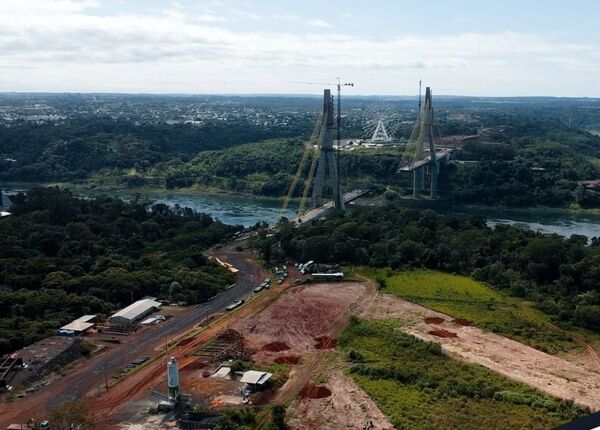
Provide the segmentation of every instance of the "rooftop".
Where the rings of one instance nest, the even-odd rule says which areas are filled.
[[[120,317],[129,320],[133,320],[148,311],[149,309],[158,308],[161,306],[161,303],[150,298],[139,300],[112,315],[110,318]]]
[[[244,383],[261,385],[268,381],[273,375],[271,373],[251,370],[250,371],[246,371],[240,381],[240,382]]]

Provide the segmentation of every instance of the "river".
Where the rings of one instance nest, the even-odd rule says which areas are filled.
[[[207,213],[225,223],[238,225],[251,226],[262,220],[273,225],[282,215],[291,218],[294,214],[293,209],[281,210],[281,202],[277,199],[271,199],[228,195],[224,194],[187,194],[165,191],[146,191],[141,196],[159,203],[163,203],[173,206],[189,207],[199,212]],[[467,215],[479,215],[484,216],[488,219],[487,223],[492,228],[499,224],[506,224],[543,233],[555,233],[565,237],[569,237],[574,234],[586,236],[589,240],[593,237],[600,237],[600,216],[585,215],[557,210],[543,211],[536,209],[530,211],[522,210],[502,210],[494,208],[480,208],[464,208],[454,212],[463,213]],[[116,192],[119,197],[130,199],[134,197],[135,192]],[[6,188],[2,190],[7,194],[14,194],[21,188]]]

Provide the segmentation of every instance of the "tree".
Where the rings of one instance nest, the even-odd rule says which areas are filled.
[[[272,407],[271,413],[272,421],[269,427],[269,430],[287,430],[288,426],[285,423],[285,414],[286,412],[284,407],[280,405],[276,405]]]
[[[91,423],[88,418],[88,410],[85,403],[78,401],[66,401],[61,403],[51,410],[49,416],[49,420],[53,430],[73,430],[71,429],[85,430],[91,428]]]

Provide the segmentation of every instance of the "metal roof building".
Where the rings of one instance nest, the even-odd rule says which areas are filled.
[[[126,325],[135,323],[144,317],[152,313],[161,306],[161,303],[151,298],[146,298],[135,302],[109,317],[109,321],[114,324]]]
[[[70,323],[62,327],[58,331],[59,333],[68,332],[73,332],[73,334],[79,335],[84,333],[95,325],[95,323],[91,322],[97,315],[83,315],[83,316],[74,320]]]
[[[249,384],[254,385],[262,385],[268,381],[272,377],[271,373],[251,370],[244,372],[243,376],[240,381],[240,382]]]

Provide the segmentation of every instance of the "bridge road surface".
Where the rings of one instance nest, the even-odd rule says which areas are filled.
[[[295,217],[292,222],[297,224],[301,224],[315,220],[317,220],[327,215],[327,212],[334,207],[334,201],[329,201],[322,205],[308,211],[303,214],[303,215]],[[360,189],[356,189],[350,192],[344,193],[343,198],[345,204],[346,204],[368,193],[369,190]]]
[[[39,390],[13,402],[6,402],[3,396],[0,405],[0,430],[13,423],[24,423],[30,418],[45,418],[50,410],[59,403],[68,400],[84,399],[87,394],[91,394],[100,387],[104,387],[106,373],[110,381],[112,374],[142,355],[155,356],[157,348],[164,345],[168,340],[189,330],[209,316],[223,311],[232,301],[250,296],[255,288],[268,274],[252,263],[251,251],[245,250],[241,252],[234,250],[238,246],[243,245],[247,236],[229,243],[211,254],[238,269],[235,286],[219,294],[211,301],[189,308],[184,312],[156,326],[144,329],[132,335],[118,337],[123,343],[109,346],[102,352],[89,359],[81,359],[75,362],[73,366],[65,371],[65,375],[40,388]]]

